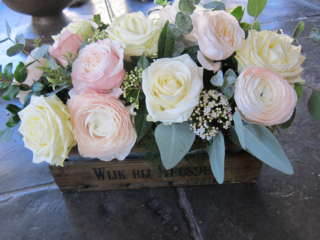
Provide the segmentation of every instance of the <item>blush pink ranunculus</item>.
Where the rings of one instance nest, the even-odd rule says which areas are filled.
[[[235,91],[234,98],[236,102],[238,111],[244,121],[251,123],[260,124],[266,126],[271,126],[283,123],[290,119],[293,113],[297,100],[297,95],[294,89],[284,78],[269,70],[254,66],[249,66],[242,71],[235,83]]]
[[[136,141],[136,133],[131,118],[131,111],[119,100],[107,94],[102,94],[95,91],[91,90],[79,95],[73,89],[69,93],[71,99],[68,103],[71,119],[74,129],[75,138],[77,139],[79,152],[84,157],[98,158],[104,161],[109,161],[115,158],[119,160],[124,160],[130,152]]]
[[[112,43],[108,38],[103,40],[99,40],[95,43],[91,43],[84,48],[80,50],[78,58],[73,62],[72,71],[72,82],[76,91],[81,94],[85,92],[90,89],[93,89],[99,92],[107,92],[115,87],[120,88],[125,76],[124,64],[123,63],[124,53],[124,49],[118,44]]]
[[[226,59],[232,55],[232,53],[239,49],[244,45],[245,35],[237,20],[234,16],[229,13],[225,11],[209,11],[199,15],[193,22],[194,28],[194,36],[197,38],[200,50],[206,57],[212,60],[222,60]]]
[[[66,59],[67,53],[67,51],[72,52],[72,56],[73,58],[76,56],[77,52],[83,41],[81,34],[76,35],[72,33],[68,30],[65,31],[65,32],[60,35],[58,39],[54,42],[53,46],[49,48],[49,52],[54,58],[58,64],[65,68],[68,64],[67,57]]]

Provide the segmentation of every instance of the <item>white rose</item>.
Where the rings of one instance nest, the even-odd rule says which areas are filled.
[[[146,104],[149,115],[147,116],[147,120],[155,122],[159,121],[169,123],[183,122],[188,120],[193,111],[194,107],[198,104],[200,93],[203,87],[203,68],[196,65],[189,55],[185,54],[175,58],[167,58],[159,59],[156,61],[142,73],[142,88],[146,97]]]
[[[131,61],[130,56],[140,56],[144,53],[146,56],[150,56],[156,53],[158,44],[159,37],[164,23],[161,19],[147,19],[144,14],[140,11],[141,12],[127,14],[120,17],[116,17],[107,29],[108,34],[110,39],[114,42],[119,43],[125,48],[124,55],[124,59],[127,61]]]
[[[38,60],[28,67],[27,66],[27,70],[28,74],[26,80],[22,83],[30,86],[32,85],[34,81],[33,80],[41,77],[43,73],[44,72],[36,67],[41,66],[45,66],[46,62],[46,61],[44,58],[40,58],[38,63]],[[19,98],[20,101],[23,105],[26,95],[32,90],[26,91],[21,91],[21,89],[16,97]],[[32,50],[30,54],[32,56],[28,56],[24,63],[26,65],[35,60],[33,59],[35,58],[30,57],[35,55],[39,48],[34,48],[36,49]]]
[[[282,77],[267,69],[254,66],[249,66],[243,70],[237,79],[235,85],[235,92],[234,97],[238,111],[244,121],[251,123],[259,124],[267,126],[271,126],[285,122],[291,117],[297,102],[297,96],[293,87],[285,80]]]
[[[278,34],[274,32],[265,30],[266,31],[259,32],[251,30],[242,48],[237,51],[235,57],[238,62],[238,71],[240,72],[247,67],[253,65],[265,68],[283,77],[292,85],[297,82],[305,82],[301,78],[302,69],[301,65],[306,58],[301,53],[301,46],[296,46],[292,45],[293,40],[294,39],[285,34]]]
[[[25,147],[33,151],[33,163],[49,162],[52,165],[63,166],[64,161],[67,157],[72,147],[76,145],[68,108],[59,98],[54,95],[46,98],[42,96],[38,97],[32,95],[30,104],[24,109],[18,113],[21,120],[21,124],[19,131],[23,136],[23,140],[25,144]]]

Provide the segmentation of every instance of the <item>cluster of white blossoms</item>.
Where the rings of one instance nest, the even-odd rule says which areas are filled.
[[[231,111],[232,109],[227,98],[220,92],[216,90],[211,90],[207,91],[205,90],[201,92],[199,104],[195,108],[189,120],[192,131],[203,139],[210,140],[216,136],[219,132],[221,128],[225,129],[229,128],[233,119]]]

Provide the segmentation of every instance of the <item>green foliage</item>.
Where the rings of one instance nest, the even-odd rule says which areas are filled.
[[[159,11],[161,10],[159,8],[154,8],[156,9],[152,9],[148,11],[148,15],[150,15],[152,12]]]
[[[278,125],[281,129],[285,129],[289,128],[292,124],[295,118],[296,114],[296,108],[295,108],[291,117],[289,120],[281,124],[278,124]]]
[[[6,124],[7,127],[12,128],[16,126],[20,121],[20,119],[19,115],[15,114],[14,114],[10,116],[7,121]]]
[[[78,50],[78,54],[80,51],[80,50],[84,48],[88,43],[88,39],[87,39],[85,40],[84,40],[82,44],[80,46]]]
[[[139,141],[150,131],[153,124],[153,122],[148,122],[146,119],[148,113],[146,107],[145,102],[146,101],[142,100],[139,105],[139,109],[135,112],[137,113],[134,118],[135,129],[137,134],[137,141]]]
[[[39,92],[44,89],[44,85],[42,83],[38,82],[34,82],[31,87],[31,90],[34,92]]]
[[[18,95],[19,91],[19,85],[10,85],[3,94],[2,97],[4,100],[9,101],[10,101]]]
[[[23,105],[23,109],[24,108],[29,105],[31,98],[31,96],[34,96],[32,95],[37,96],[41,96],[41,93],[39,92],[30,92],[26,95],[25,100]]]
[[[8,38],[4,38],[6,39],[0,40],[0,43],[2,43],[8,40]]]
[[[0,84],[0,89],[4,89],[8,87],[10,84],[10,82],[6,81],[1,81]]]
[[[27,68],[23,67],[25,66],[23,62],[19,62],[19,63],[16,68],[14,74],[15,80],[20,83],[24,82],[26,80],[28,72],[27,73]]]
[[[186,14],[191,15],[196,8],[194,5],[193,1],[191,0],[180,0],[178,6],[180,11],[185,13]]]
[[[220,1],[212,1],[214,2],[207,3],[202,6],[207,9],[218,10],[226,10],[226,7],[224,3]]]
[[[162,123],[156,127],[155,134],[156,141],[160,151],[162,163],[166,169],[170,169],[177,165],[183,157],[187,154],[191,147],[195,139],[195,135],[190,129],[189,123],[185,122],[183,123],[173,123],[167,126]]]
[[[137,63],[137,67],[140,68],[145,69],[149,67],[150,66],[150,62],[149,61],[143,53],[142,55],[139,59]]]
[[[310,113],[316,120],[320,122],[320,90],[313,90],[313,91],[309,99],[308,104],[308,109]]]
[[[303,89],[303,88],[300,83],[295,83],[295,87],[294,88],[296,92],[297,96],[297,104],[300,100],[302,95]]]
[[[42,41],[38,36],[36,39],[32,40],[33,42],[36,46],[36,47],[40,48],[42,43]]]
[[[7,80],[11,82],[12,78],[12,63],[8,63],[5,67],[4,72],[4,74]]]
[[[165,7],[168,3],[167,4],[167,0],[163,1],[164,0],[155,0],[154,3],[163,7],[164,9]]]
[[[319,32],[317,28],[312,28],[310,32],[310,37],[312,41],[312,42],[317,43],[320,41],[320,36]]]
[[[105,24],[105,23],[101,21],[101,15],[99,14],[95,14],[93,17],[93,19],[89,19],[96,23],[98,27],[97,29],[100,31],[105,30],[107,27],[108,29],[109,24]]]
[[[257,19],[264,9],[267,3],[267,0],[249,0],[247,6],[247,8],[248,14],[256,19]]]
[[[14,56],[20,53],[24,50],[24,45],[22,44],[16,44],[12,46],[13,47],[8,48],[6,53],[8,57]]]
[[[211,168],[214,175],[216,179],[219,184],[222,184],[224,180],[224,172],[225,152],[225,147],[224,138],[222,132],[220,131],[217,136],[213,139],[213,143],[212,144],[207,146],[207,150],[209,157]]]
[[[18,107],[15,105],[11,104],[7,104],[5,107],[6,111],[7,110],[12,114],[16,114],[22,109]]]
[[[243,18],[244,12],[246,10],[242,9],[242,6],[238,6],[238,7],[234,9],[231,13],[238,21],[239,22],[241,22],[242,18]]]
[[[242,120],[239,113],[237,112],[235,112],[233,116],[234,120],[235,130],[237,134],[238,138],[242,148],[245,149],[246,149],[246,147],[244,133]]]
[[[246,149],[244,149],[265,163],[272,167],[277,169],[282,172],[286,174],[293,174],[293,169],[290,162],[286,156],[279,143],[270,131],[265,127],[261,125],[249,124],[244,124],[243,126],[245,139]],[[234,128],[229,128],[229,137],[235,144],[239,145],[239,141],[235,132]]]
[[[252,29],[256,30],[257,31],[261,31],[261,27],[259,21],[255,21],[252,25]]]
[[[190,47],[184,50],[183,54],[188,54],[192,59],[196,64],[198,62],[197,57],[197,53],[199,50],[199,46],[193,46],[191,47]]]
[[[15,132],[15,128],[11,128],[7,127],[5,129],[1,130],[0,131],[0,141],[2,138],[3,142],[5,142],[9,141],[14,132]]]
[[[175,41],[174,34],[172,28],[169,27],[169,22],[168,19],[162,30],[159,38],[158,45],[158,58],[160,58],[171,57],[173,53],[174,49],[174,45]]]
[[[191,32],[193,28],[192,21],[191,17],[187,14],[186,13],[178,12],[176,15],[175,19],[175,23],[176,25],[182,33],[186,35],[190,33]]]
[[[222,71],[219,71],[217,74],[212,77],[210,81],[212,85],[219,87],[223,86],[224,82],[223,74]]]
[[[300,33],[304,30],[305,25],[303,21],[301,20],[297,25],[294,31],[293,36],[294,40],[298,43],[296,44],[299,44],[297,38]]]

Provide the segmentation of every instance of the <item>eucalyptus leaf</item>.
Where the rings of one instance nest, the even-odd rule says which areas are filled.
[[[214,1],[212,2],[203,4],[203,7],[207,9],[222,10],[226,10],[226,7],[224,3],[220,1]]]
[[[242,6],[238,6],[238,7],[234,9],[231,13],[238,21],[239,22],[241,22],[242,19],[244,14],[244,9],[242,9]]]
[[[320,122],[320,90],[313,90],[313,91],[309,99],[308,104],[308,109],[310,113],[316,120]]]
[[[159,40],[158,43],[158,58],[171,57],[173,57],[172,56],[174,49],[175,38],[174,37],[173,31],[169,26],[169,22],[168,19],[162,30],[160,34]]]
[[[141,101],[139,109],[136,111],[137,113],[134,118],[134,122],[135,128],[137,135],[137,142],[139,141],[150,131],[153,124],[153,122],[148,122],[146,119],[148,113],[146,107],[145,103],[144,103]]]
[[[138,61],[137,66],[139,68],[145,69],[149,67],[150,65],[150,63],[144,54],[142,54],[142,55]]]
[[[169,26],[173,31],[175,40],[177,41],[181,41],[183,37],[181,32],[177,26],[173,24],[170,24]]]
[[[52,92],[46,94],[47,98],[49,96],[51,96],[55,94],[56,94],[65,89],[69,89],[73,86],[65,86],[61,87]]]
[[[255,17],[253,18],[257,19],[264,9],[267,3],[267,0],[249,0],[247,6],[247,10],[249,15]]]
[[[193,4],[197,5],[198,4],[202,1],[200,0],[192,0]]]
[[[4,70],[4,74],[7,80],[10,81],[12,80],[12,63],[8,63],[5,67]]]
[[[295,108],[291,117],[289,120],[281,124],[278,124],[278,125],[281,129],[285,129],[289,128],[292,124],[295,118],[296,114],[296,108]]]
[[[214,175],[216,179],[219,184],[222,184],[224,180],[224,173],[225,153],[225,144],[223,135],[220,130],[220,132],[215,137],[212,144],[211,145],[207,145],[207,150],[209,157],[211,168]]]
[[[228,86],[234,84],[236,80],[236,77],[232,76],[226,76],[228,77],[224,76],[224,82],[223,86]]]
[[[245,139],[244,135],[244,131],[241,117],[239,113],[237,112],[235,112],[233,116],[235,128],[238,138],[242,148],[245,149],[246,149]]]
[[[159,11],[161,10],[159,8],[154,8],[156,9],[152,9],[148,11],[148,15],[150,15],[152,12]]]
[[[34,58],[39,59],[43,57],[47,52],[50,46],[51,45],[45,44],[41,46],[36,53],[35,52]]]
[[[58,66],[56,62],[52,56],[47,52],[43,57],[47,59],[49,61],[50,65],[53,70],[56,70]]]
[[[6,25],[7,37],[10,38],[11,34],[11,29],[7,21],[6,20]]]
[[[179,12],[176,14],[175,23],[176,25],[182,33],[186,35],[190,33],[192,30],[193,29],[192,20],[190,16],[181,12]]]
[[[185,49],[183,53],[186,54],[188,54],[196,64],[198,62],[197,57],[197,53],[199,50],[199,46],[193,46],[191,47],[190,47],[186,49]]]
[[[227,77],[231,76],[237,78],[237,76],[235,72],[230,68],[225,72],[224,77]]]
[[[234,85],[230,85],[225,87],[223,86],[220,88],[222,92],[225,96],[227,99],[231,99],[234,93],[235,87]]]
[[[172,53],[172,57],[176,57],[181,55],[185,49],[185,45],[180,41],[175,41],[173,55]]]
[[[7,50],[6,54],[8,55],[6,56],[12,57],[10,56],[14,56],[20,53],[24,50],[24,45],[22,44],[18,44],[14,45],[8,49]]]
[[[12,99],[16,97],[19,92],[19,85],[10,85],[3,94],[2,97],[3,99],[7,101],[11,101]]]
[[[6,125],[7,127],[12,128],[16,126],[20,121],[20,119],[19,115],[15,114],[13,115],[11,115],[8,119],[6,123]]]
[[[243,23],[240,23],[241,28],[245,31],[249,29],[251,26],[251,24],[245,22],[241,22]]]
[[[253,29],[257,31],[261,31],[261,26],[259,21],[257,21],[253,23],[252,28]]]
[[[229,130],[228,131],[228,136],[231,141],[236,145],[239,147],[241,147],[241,144],[239,140],[238,134],[237,134],[234,126],[230,126]]]
[[[253,155],[260,159],[260,160],[274,168],[275,168],[282,172],[286,174],[293,174],[293,169],[290,162],[286,156],[279,143],[270,131],[265,127],[261,125],[247,124],[248,125],[243,125],[245,136],[246,149]]]
[[[176,166],[183,158],[187,154],[191,147],[195,139],[195,135],[190,129],[189,123],[186,122],[182,123],[174,123],[171,125],[167,125],[167,126],[162,123],[156,127],[155,134],[155,138],[160,151],[162,162],[164,166],[167,170],[172,168]]]
[[[296,39],[300,33],[304,30],[305,25],[302,19],[297,25],[295,29],[293,35],[293,37],[296,41]]]
[[[191,0],[180,0],[178,6],[180,11],[188,13],[190,16],[196,8],[193,4],[193,1]]]
[[[31,97],[34,95],[37,96],[41,96],[41,93],[39,92],[29,92],[26,96],[24,101],[23,108],[24,108],[29,105],[30,101],[31,101]]]
[[[12,114],[16,114],[22,109],[17,106],[12,104],[7,104],[5,107],[6,111],[7,110]]]
[[[318,43],[320,40],[320,36],[319,32],[317,28],[312,28],[310,32],[310,35],[311,39],[314,43]]]
[[[212,85],[219,87],[223,86],[224,80],[222,71],[220,70],[217,74],[212,77],[210,81]]]
[[[17,34],[15,39],[16,41],[16,43],[25,45],[25,39],[23,34]]]

